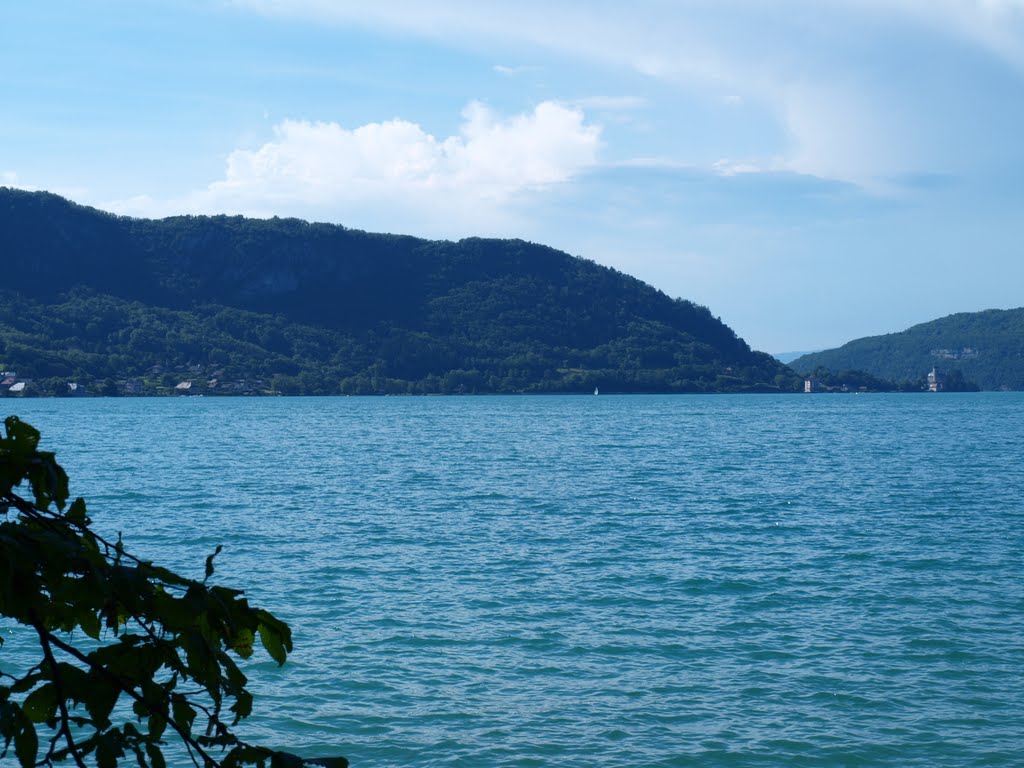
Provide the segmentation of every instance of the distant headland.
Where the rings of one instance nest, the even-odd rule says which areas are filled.
[[[804,355],[788,363],[800,374],[811,375],[817,370],[842,371],[859,371],[873,377],[895,383],[897,389],[916,391],[935,387],[925,377],[933,371],[938,378],[937,389],[949,391],[977,388],[985,390],[1024,390],[1024,308],[955,314],[914,326],[902,332],[857,339],[838,348]]]
[[[789,367],[751,348],[707,308],[666,294],[626,274],[547,247],[519,240],[469,239],[454,242],[366,232],[294,219],[190,216],[153,220],[126,218],[81,206],[53,194],[0,188],[0,250],[4,255],[4,280],[0,288],[0,374],[0,393],[10,395],[575,393],[662,393],[799,392],[803,381]]]

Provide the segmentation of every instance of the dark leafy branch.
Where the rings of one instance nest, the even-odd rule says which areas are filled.
[[[210,584],[215,553],[207,558],[204,581],[191,580],[127,553],[120,538],[113,543],[93,531],[83,499],[68,504],[68,478],[51,453],[38,450],[39,432],[15,417],[9,417],[0,448],[0,615],[35,631],[41,656],[20,675],[0,670],[0,759],[12,753],[22,768],[51,765],[69,760],[81,768],[90,763],[107,768],[126,758],[145,768],[164,768],[165,733],[182,743],[196,768],[259,766],[266,768],[337,767],[348,765],[341,757],[309,759],[241,741],[232,729],[252,713],[253,697],[236,659],[251,657],[257,640],[279,665],[293,648],[289,627],[267,611],[250,606],[241,591]],[[24,483],[31,489],[31,500],[14,490]],[[89,640],[74,641],[76,631]]]

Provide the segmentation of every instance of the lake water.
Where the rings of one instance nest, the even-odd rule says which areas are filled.
[[[40,428],[102,531],[123,531],[129,549],[201,578],[205,556],[221,543],[217,579],[238,586],[293,626],[297,650],[282,670],[267,659],[248,665],[258,699],[244,736],[306,754],[345,754],[356,768],[387,766],[1024,766],[1024,394],[983,393],[966,395],[352,398],[6,400],[0,406]]]

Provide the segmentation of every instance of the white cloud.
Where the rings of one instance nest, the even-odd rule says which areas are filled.
[[[524,0],[478,3],[467,0],[435,0],[428,4],[412,0],[379,0],[371,5],[355,0],[234,0],[234,5],[268,14],[300,16],[365,27],[383,26],[416,35],[449,40],[476,41],[485,46],[496,40],[522,41],[607,62],[626,62],[637,70],[658,77],[692,76],[713,80],[734,80],[735,69],[737,48],[751,47],[758,53],[772,49],[773,39],[797,30],[816,31],[821,18],[827,24],[867,17],[881,19],[908,16],[925,23],[932,22],[1021,64],[1024,45],[1021,26],[1024,22],[1024,0],[782,0],[757,5],[745,0],[719,0],[715,3],[668,3],[663,0],[636,0],[628,5],[607,2],[591,4],[570,0]],[[753,32],[742,29],[744,19],[753,21]]]
[[[621,168],[676,170],[701,170],[695,165],[688,163],[682,162],[674,158],[661,156],[644,156],[640,157],[634,157],[615,163],[612,167]]]
[[[627,111],[641,109],[648,105],[648,101],[644,97],[630,96],[592,96],[572,100],[571,104],[575,107],[584,110],[607,111]]]
[[[701,26],[688,23],[692,14],[659,0],[641,0],[633,4],[601,3],[599,7],[570,0],[524,0],[480,3],[467,0],[435,0],[429,4],[413,0],[379,0],[372,4],[350,0],[232,0],[236,6],[269,15],[299,17],[343,25],[385,28],[406,34],[458,43],[475,49],[487,49],[495,43],[519,45],[525,43],[595,61],[609,62],[653,75],[675,77],[683,74],[716,78],[723,64],[705,42]]]
[[[751,163],[737,162],[724,158],[713,163],[713,170],[718,174],[722,176],[734,176],[743,174],[758,173],[763,170],[759,167]]]
[[[529,65],[510,66],[499,64],[495,64],[492,69],[498,73],[507,76],[512,77],[531,72],[538,71],[540,67]]]
[[[392,216],[392,220],[356,225],[422,228],[439,211],[471,220],[498,219],[519,198],[568,181],[595,165],[600,147],[600,127],[586,123],[583,111],[553,102],[541,102],[530,112],[504,118],[476,101],[465,108],[459,134],[439,139],[411,121],[395,119],[350,129],[333,122],[286,120],[274,127],[274,138],[255,149],[235,149],[227,158],[225,177],[181,200],[161,202],[143,196],[109,203],[116,212],[143,215],[189,212],[328,216],[346,223],[374,208]]]
[[[878,15],[902,15],[913,19],[920,23],[940,29],[951,37],[962,39],[986,49],[1024,72],[1024,0],[842,0],[846,4],[856,10],[870,9]]]
[[[59,184],[51,184],[45,187],[41,187],[23,180],[19,173],[11,170],[0,171],[0,186],[4,186],[25,191],[32,192],[45,190],[71,199],[80,199],[88,195],[88,189],[80,186],[67,186]]]
[[[779,97],[780,118],[791,139],[791,150],[773,162],[772,170],[782,170],[851,182],[869,188],[876,187],[880,177],[908,172],[913,168],[914,159],[907,148],[912,142],[904,141],[899,132],[899,120],[889,120],[881,106],[873,101],[870,94],[862,94],[853,86],[842,87],[802,86],[797,85],[786,89]]]
[[[931,111],[927,120],[942,122],[953,100],[921,95],[918,83],[933,76],[925,63],[892,61],[901,78],[887,78],[871,43],[884,29],[887,36],[938,35],[964,42],[1024,70],[1024,0],[777,0],[771,3],[751,3],[747,0],[718,0],[714,3],[674,3],[663,0],[592,4],[561,0],[474,3],[467,0],[437,0],[428,4],[406,0],[379,0],[371,5],[351,0],[235,0],[236,5],[263,13],[311,18],[336,24],[380,28],[478,50],[496,50],[515,55],[524,50],[540,49],[655,79],[717,103],[748,107],[773,115],[789,146],[764,147],[757,163],[800,172],[872,186],[876,180],[911,171],[943,171],[951,147],[924,141],[922,123],[899,111],[905,102],[915,101],[917,112]],[[711,167],[719,150],[702,161]]]

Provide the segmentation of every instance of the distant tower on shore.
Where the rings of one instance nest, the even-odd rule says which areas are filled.
[[[933,368],[927,377],[928,385],[928,390],[932,392],[937,392],[943,390],[944,377],[940,371],[935,367]]]

